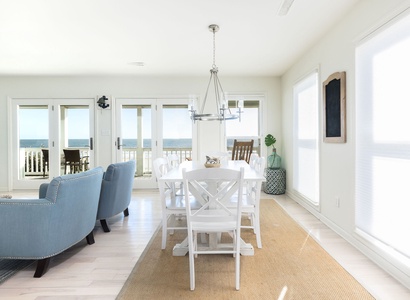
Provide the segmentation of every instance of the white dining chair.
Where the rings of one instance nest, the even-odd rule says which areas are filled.
[[[174,168],[179,167],[180,162],[180,158],[177,153],[172,153],[168,155],[167,154],[168,163],[170,168]]]
[[[255,182],[247,182],[246,185],[247,189],[245,194],[243,198],[243,205],[242,210],[243,214],[247,214],[250,218],[250,225],[244,225],[242,224],[241,228],[248,228],[253,229],[254,233],[256,236],[257,247],[262,248],[261,234],[260,229],[260,186]],[[259,157],[254,161],[253,168],[257,173],[263,176],[265,167],[265,163],[266,159],[263,157]]]
[[[182,170],[183,176],[184,192],[186,199],[186,208],[188,231],[189,261],[190,275],[190,289],[195,290],[195,259],[198,255],[205,254],[232,254],[235,258],[235,287],[238,291],[240,287],[240,247],[241,215],[244,179],[244,169],[236,170],[232,170],[221,168],[211,168],[188,171]],[[211,238],[226,231],[232,235],[232,242],[222,244],[216,239]],[[203,205],[198,209],[193,211],[188,196],[190,193]],[[207,245],[198,243],[198,234],[202,234],[209,233],[209,240]],[[229,207],[230,199],[235,194],[238,200],[236,207]],[[218,188],[223,185],[222,189]]]
[[[170,153],[172,154],[167,155],[168,165],[168,169],[178,168],[180,164],[180,159],[179,155],[175,153]],[[171,188],[175,189],[173,191],[173,192],[176,196],[178,194],[182,195],[183,189],[182,182],[174,182],[176,183],[172,183]]]
[[[250,157],[250,160],[249,164],[251,168],[254,168],[255,166],[256,161],[259,159],[259,155],[256,153],[252,153]]]
[[[167,183],[163,183],[158,180],[160,178],[169,171],[169,164],[167,158],[156,158],[153,163],[153,168],[156,178],[157,178],[160,195],[161,200],[162,216],[162,249],[166,248],[167,235],[169,233],[173,234],[173,230],[185,230],[188,228],[184,225],[177,224],[177,219],[180,219],[186,215],[185,203],[185,199],[180,195],[175,195],[175,187],[173,182]]]
[[[244,194],[242,200],[242,215],[247,216],[250,221],[250,225],[242,223],[245,219],[242,220],[241,228],[246,229],[252,229],[256,237],[256,243],[258,248],[262,248],[262,244],[260,228],[260,199],[261,185],[254,181],[245,181],[245,187],[243,192]],[[255,159],[253,164],[252,169],[258,173],[259,175],[264,176],[265,162],[266,161],[264,157],[259,157]],[[235,197],[232,197],[230,206],[234,206],[237,200]]]
[[[257,153],[252,153],[250,157],[249,166],[253,169],[255,169],[255,164],[258,162],[259,156]],[[246,191],[248,194],[249,190],[253,187],[251,187],[251,183],[249,183],[245,182],[246,187]]]

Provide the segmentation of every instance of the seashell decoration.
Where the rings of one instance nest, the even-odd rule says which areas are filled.
[[[219,164],[220,162],[219,158],[217,157],[212,157],[206,156],[206,163],[209,164]]]
[[[218,157],[214,157],[206,156],[206,158],[205,167],[209,168],[210,167],[219,167],[220,165],[220,159]]]

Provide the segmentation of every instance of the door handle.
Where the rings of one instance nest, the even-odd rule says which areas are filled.
[[[94,138],[90,137],[90,150],[93,150],[93,139]]]
[[[117,137],[117,149],[120,150],[121,148],[120,147],[122,146],[120,142],[121,142],[120,137]]]

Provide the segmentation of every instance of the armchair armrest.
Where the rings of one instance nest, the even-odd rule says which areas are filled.
[[[0,223],[2,228],[7,228],[7,230],[0,230],[0,241],[9,241],[0,243],[0,256],[7,257],[11,254],[16,257],[24,257],[23,253],[29,249],[35,253],[37,249],[41,249],[47,243],[47,238],[49,234],[50,224],[50,217],[55,204],[45,199],[9,199],[0,201]],[[18,236],[19,243],[14,242]]]
[[[115,169],[114,167],[110,168],[109,168],[104,172],[103,177],[103,182],[106,181],[112,181],[114,177]]]
[[[49,183],[44,183],[40,185],[39,192],[39,198],[41,199],[46,197],[47,190],[49,185]]]

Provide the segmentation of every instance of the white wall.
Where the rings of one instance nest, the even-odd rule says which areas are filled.
[[[283,157],[286,163],[287,175],[287,193],[315,214],[327,224],[391,273],[408,287],[410,287],[410,278],[394,267],[392,263],[372,251],[371,247],[362,243],[354,233],[355,177],[355,46],[366,36],[385,23],[404,9],[410,7],[410,1],[396,0],[362,0],[347,16],[296,63],[282,76],[282,85]],[[342,144],[323,143],[321,138],[319,147],[320,155],[320,207],[314,208],[293,193],[292,168],[293,97],[292,90],[294,84],[301,78],[319,66],[319,79],[322,84],[333,72],[346,71],[347,80],[346,84],[347,114],[346,122],[347,126],[347,142]],[[336,197],[340,197],[340,207],[336,207]],[[321,102],[320,118],[321,120],[323,106]]]
[[[191,94],[200,95],[201,100],[205,92],[209,77],[147,77],[117,76],[107,77],[103,76],[83,77],[51,77],[35,76],[25,77],[12,76],[8,77],[0,77],[0,104],[3,108],[0,112],[0,165],[3,170],[0,174],[0,191],[7,191],[10,177],[7,173],[11,161],[7,153],[8,144],[7,97],[16,98],[93,98],[100,94],[119,98],[130,97],[134,98],[139,97],[162,98],[166,97],[183,96],[187,98]],[[266,105],[264,109],[264,120],[266,132],[273,133],[281,142],[281,123],[280,80],[274,77],[224,77],[222,72],[219,76],[225,92],[234,92],[250,94],[261,93],[266,96]],[[97,164],[105,167],[111,163],[114,136],[104,136],[100,134],[103,129],[111,131],[112,121],[111,110],[96,110],[96,116],[96,160]],[[200,151],[209,150],[220,150],[219,122],[202,122],[199,126],[199,143]],[[266,152],[265,146],[261,149]]]

